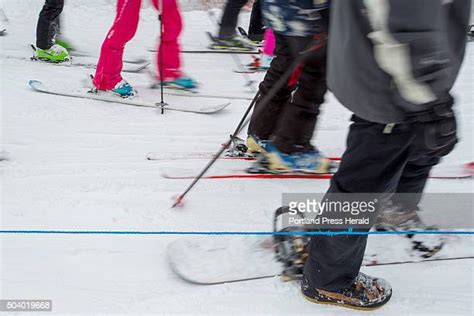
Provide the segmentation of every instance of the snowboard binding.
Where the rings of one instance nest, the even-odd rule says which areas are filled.
[[[274,237],[274,242],[275,258],[283,264],[283,271],[281,277],[283,281],[288,281],[302,278],[304,265],[308,255],[309,236],[305,235],[282,234],[280,235],[275,234]],[[303,226],[290,226],[287,222],[290,215],[290,211],[288,207],[280,207],[275,211],[273,226],[274,232],[284,232],[286,233],[307,231]],[[298,212],[296,216],[297,216],[304,220],[304,215]]]

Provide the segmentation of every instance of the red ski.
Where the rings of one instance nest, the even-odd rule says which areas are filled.
[[[232,173],[224,173],[224,171],[220,174],[212,174],[204,175],[201,179],[331,179],[334,175],[331,173],[322,174],[308,173],[249,173],[245,170],[237,170]],[[436,166],[433,170],[430,176],[431,179],[444,179],[448,180],[465,179],[469,179],[473,178],[474,172],[471,162],[466,164],[457,166],[445,165]],[[197,176],[191,171],[186,172],[186,171],[181,170],[175,174],[163,174],[162,176],[167,179],[193,179]],[[339,158],[329,158],[332,160],[339,160]]]
[[[207,159],[211,159],[214,157],[214,153],[206,152],[179,153],[163,153],[151,152],[146,155],[146,159],[150,161],[173,160],[188,160]],[[235,160],[256,161],[255,157],[249,156],[223,156],[219,159],[228,160]],[[342,157],[325,157],[332,161],[340,161]]]

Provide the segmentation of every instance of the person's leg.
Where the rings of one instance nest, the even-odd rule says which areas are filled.
[[[45,4],[42,9],[39,15],[36,32],[36,46],[41,49],[46,50],[50,48],[54,44],[53,39],[54,39],[55,31],[54,23],[58,18],[62,11],[64,6],[64,0],[46,0]]]
[[[272,56],[274,55],[275,47],[275,37],[274,33],[271,28],[267,28],[264,35],[264,41],[263,54],[270,56]]]
[[[221,39],[230,39],[236,35],[236,31],[238,20],[238,18],[240,11],[248,1],[246,0],[228,0],[223,13],[221,20],[219,32],[218,37]]]
[[[414,211],[417,207],[420,201],[430,172],[433,166],[439,162],[439,158],[429,158],[431,159],[426,159],[408,162],[404,169],[397,187],[396,192],[397,194],[392,197],[391,203],[397,205],[400,210],[408,212]]]
[[[264,38],[265,28],[262,21],[263,19],[260,5],[260,0],[256,0],[253,5],[250,20],[248,31],[249,38],[254,41],[260,41]]]
[[[263,108],[259,102],[278,81],[292,64],[294,59],[294,57],[286,40],[284,35],[275,34],[276,41],[275,55],[270,68],[266,74],[264,79],[259,87],[260,96],[255,105],[254,111],[250,121],[248,133],[264,140],[268,140],[274,131],[279,116],[283,107],[291,97],[291,93],[294,88],[286,85],[276,93],[274,97]]]
[[[276,148],[284,153],[289,154],[312,148],[310,142],[315,128],[320,106],[324,101],[324,96],[327,90],[326,79],[326,47],[324,46],[307,55],[301,67],[301,71],[297,83],[297,87],[292,98],[282,112],[279,118],[278,125],[273,136],[273,142]],[[312,37],[307,38],[303,37],[288,37],[288,40],[296,56],[307,48],[313,40]]]
[[[100,90],[110,90],[114,88],[116,84],[122,80],[121,73],[123,62],[123,54],[126,43],[132,39],[136,32],[139,19],[139,13],[141,5],[141,0],[117,0],[117,11],[115,19],[112,26],[107,35],[102,45],[101,52],[93,82],[95,87]]]
[[[343,155],[339,169],[332,179],[328,193],[368,193],[379,200],[384,200],[395,191],[403,171],[410,157],[410,146],[414,138],[414,133],[411,125],[396,125],[389,134],[384,124],[373,123],[353,116],[354,123],[351,125],[347,141],[347,148]],[[312,287],[333,291],[337,291],[349,286],[359,272],[365,249],[367,236],[349,235],[331,237],[321,236],[315,236],[311,238],[308,261],[306,261],[304,273]]]
[[[160,75],[162,71],[164,80],[174,80],[182,76],[181,67],[179,37],[182,30],[182,20],[179,8],[176,0],[161,0],[163,5],[162,13],[163,29],[163,36],[158,43],[157,56],[157,77],[160,81]],[[153,5],[157,6],[157,0],[153,0]],[[160,65],[162,61],[163,67],[160,73]]]

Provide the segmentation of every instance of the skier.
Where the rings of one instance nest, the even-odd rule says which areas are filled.
[[[454,102],[449,92],[454,84],[464,56],[466,41],[465,32],[469,17],[470,0],[455,0],[448,2],[440,0],[332,0],[332,21],[329,45],[329,65],[328,82],[331,90],[342,104],[354,113],[347,141],[347,148],[343,155],[339,169],[332,179],[327,197],[331,198],[333,193],[358,193],[369,192],[374,198],[382,198],[395,192],[415,193],[408,200],[396,195],[391,201],[402,206],[397,211],[412,215],[422,193],[431,168],[453,149],[457,141],[455,117],[452,108]],[[378,308],[388,302],[392,292],[387,281],[359,273],[367,241],[367,235],[340,235],[336,236],[313,236],[310,241],[309,256],[305,264],[302,285],[303,295],[311,301],[364,309]],[[412,216],[411,221],[415,228],[418,221],[417,216]]]
[[[273,172],[301,171],[306,172],[327,173],[330,165],[310,143],[315,127],[320,105],[324,102],[324,96],[327,90],[326,83],[326,36],[328,27],[329,13],[327,2],[321,2],[316,5],[312,0],[302,1],[296,3],[288,0],[263,1],[262,6],[263,15],[274,33],[276,42],[275,56],[265,77],[259,88],[260,95],[255,105],[255,109],[251,118],[248,132],[247,145],[251,152],[259,152],[264,155],[268,163],[268,168]],[[273,97],[263,108],[260,102],[280,78],[294,62],[301,52],[305,51],[311,44],[315,43],[301,64],[294,73],[292,80]]]
[[[110,91],[122,97],[129,97],[133,96],[137,93],[132,86],[122,78],[121,73],[123,62],[123,55],[125,44],[134,37],[137,29],[141,4],[142,0],[117,0],[117,13],[114,22],[103,43],[95,75],[93,80],[94,90],[105,91]],[[152,0],[153,5],[161,12],[164,31],[157,50],[157,79],[163,82],[165,86],[179,87],[185,89],[193,89],[197,87],[196,81],[189,77],[184,75],[181,69],[180,47],[178,42],[178,38],[182,29],[182,21],[180,11],[176,0]],[[162,60],[162,69],[159,68]]]
[[[238,17],[241,9],[247,4],[248,0],[228,0],[224,9],[220,24],[218,35],[214,40],[215,40],[211,47],[215,49],[230,49],[228,48],[236,49],[251,50],[255,49],[255,43],[248,39],[244,37],[237,34],[236,29],[237,29]]]
[[[70,60],[70,55],[67,49],[55,41],[55,36],[57,35],[59,24],[59,18],[64,6],[64,0],[46,0],[44,5],[39,15],[36,33],[36,47],[35,58],[46,61],[58,63]]]

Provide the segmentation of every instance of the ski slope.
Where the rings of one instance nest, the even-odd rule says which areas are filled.
[[[223,112],[207,116],[167,111],[163,116],[158,110],[39,94],[27,87],[30,79],[46,80],[57,85],[83,85],[92,70],[78,67],[64,67],[31,62],[27,58],[32,54],[29,45],[35,41],[35,24],[42,1],[24,0],[8,0],[0,3],[10,21],[6,36],[0,38],[1,99],[0,136],[0,230],[38,230],[177,231],[270,231],[273,211],[279,206],[282,192],[326,192],[328,180],[231,180],[201,181],[189,195],[182,209],[170,209],[172,197],[182,192],[190,180],[165,180],[160,175],[166,170],[182,168],[199,171],[208,161],[204,160],[180,160],[146,161],[148,152],[176,153],[217,151],[233,130],[248,106],[249,100],[235,99]],[[311,304],[302,298],[297,283],[283,283],[276,279],[203,287],[186,284],[171,272],[165,257],[166,246],[178,236],[95,235],[0,235],[0,299],[51,299],[56,314],[155,314],[324,315],[351,315],[366,314],[336,307]],[[381,315],[472,315],[474,311],[474,265],[472,260],[363,268],[364,272],[386,278],[394,288],[392,300],[377,313]],[[63,24],[65,34],[81,50],[97,56],[103,39],[114,17],[114,1],[75,1],[66,1]],[[242,76],[231,71],[236,68],[231,55],[183,55],[186,72],[200,82],[202,93],[226,96],[253,97]],[[474,46],[468,45],[465,63],[454,90],[462,141],[443,163],[452,164],[473,161],[474,109]],[[350,113],[328,94],[313,142],[327,155],[336,156],[343,152]],[[137,37],[127,46],[126,58],[144,57],[153,60],[147,49],[156,46],[158,24],[154,10],[145,2]],[[190,49],[206,48],[207,40],[204,31],[215,29],[204,11],[184,12],[183,48]],[[449,218],[451,224],[472,223],[473,209],[453,208],[433,213],[426,209],[424,215],[429,222],[438,223],[440,218]],[[427,192],[474,192],[473,180],[429,180]],[[145,91],[151,76],[146,73],[125,75],[138,91]],[[240,168],[246,165],[246,161],[220,161],[214,168],[218,170]],[[392,239],[387,239],[385,247],[376,250],[390,256]],[[461,237],[468,246],[474,252],[473,238]],[[259,81],[263,74],[252,74],[252,79]],[[250,61],[250,56],[241,56],[243,63]],[[374,240],[385,236],[369,236]]]

